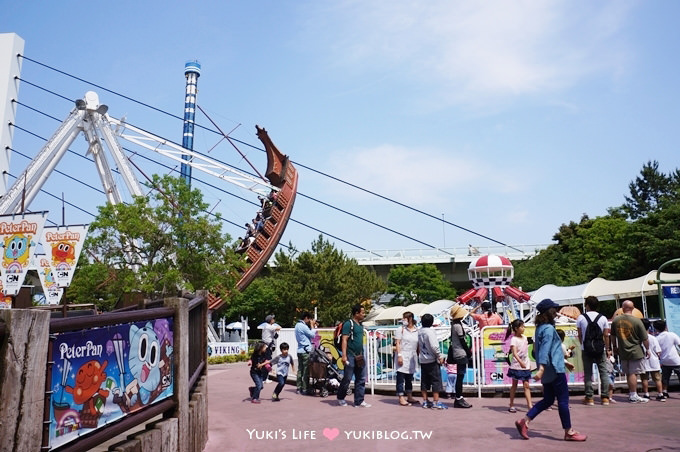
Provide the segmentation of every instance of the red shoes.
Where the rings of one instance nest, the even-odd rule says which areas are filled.
[[[587,436],[578,432],[574,430],[571,434],[567,433],[565,433],[565,441],[586,441],[587,437]]]
[[[528,432],[528,427],[524,418],[520,420],[515,422],[516,427],[518,431],[523,439],[527,440],[529,439]]]

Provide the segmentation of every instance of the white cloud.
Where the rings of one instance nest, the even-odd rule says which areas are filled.
[[[430,208],[434,207],[451,209],[477,201],[481,203],[502,201],[503,197],[513,196],[525,190],[528,183],[526,177],[516,177],[517,172],[505,162],[486,163],[474,156],[459,151],[455,152],[421,148],[413,149],[385,144],[371,148],[357,149],[335,153],[328,167],[333,167],[335,176],[385,196],[391,197],[405,204],[420,208]],[[360,196],[357,192],[343,189],[343,196]]]
[[[425,103],[482,105],[493,103],[520,95],[539,94],[568,87],[593,74],[618,75],[626,58],[619,35],[631,10],[631,3],[622,1],[602,2],[560,0],[551,1],[533,0],[503,0],[478,2],[445,0],[428,0],[401,2],[382,0],[347,0],[343,2],[333,2],[322,11],[319,1],[310,5],[313,16],[305,38],[314,46],[321,46],[326,57],[348,76],[387,73],[410,84],[420,84],[431,89]]]

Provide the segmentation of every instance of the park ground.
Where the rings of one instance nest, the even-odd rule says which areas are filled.
[[[570,402],[571,419],[574,428],[589,436],[585,443],[565,442],[557,410],[542,412],[530,425],[530,440],[521,440],[513,422],[527,412],[523,395],[516,399],[517,414],[508,413],[508,396],[483,397],[467,396],[467,400],[474,406],[470,409],[456,409],[451,400],[441,399],[450,409],[442,411],[399,406],[395,395],[365,395],[370,408],[351,407],[352,396],[346,397],[351,406],[339,407],[333,394],[326,398],[296,395],[294,385],[288,384],[281,394],[281,402],[271,402],[271,395],[275,386],[274,382],[264,385],[259,405],[250,403],[248,388],[252,384],[247,363],[211,365],[208,370],[209,437],[205,452],[250,451],[270,449],[278,452],[293,451],[387,451],[391,452],[421,450],[490,451],[495,449],[504,451],[548,450],[552,452],[567,451],[615,451],[619,452],[680,451],[680,393],[674,385],[671,391],[671,399],[664,403],[653,400],[644,405],[628,404],[627,393],[617,392],[614,396],[616,403],[609,406],[585,406],[581,404],[584,395],[572,395]]]

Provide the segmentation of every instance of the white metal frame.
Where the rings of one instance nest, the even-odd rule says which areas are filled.
[[[76,101],[76,106],[24,171],[0,200],[0,214],[21,213],[22,207],[26,209],[38,193],[69,147],[81,132],[89,144],[88,153],[92,155],[108,201],[113,204],[121,203],[123,198],[114,178],[105,151],[107,149],[131,195],[141,196],[143,191],[130,163],[117,137],[124,139],[176,161],[190,166],[220,179],[261,195],[267,196],[271,190],[280,190],[265,181],[249,175],[199,153],[195,152],[112,117],[107,114],[108,106],[100,104],[98,94],[89,90],[84,98]],[[185,155],[189,160],[182,159]]]

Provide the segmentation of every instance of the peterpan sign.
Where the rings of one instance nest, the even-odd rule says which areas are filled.
[[[173,317],[150,320],[74,332],[55,334],[51,347],[55,363],[51,368],[50,441],[50,450],[58,447],[109,424],[145,407],[172,396],[174,392],[173,351]]]

